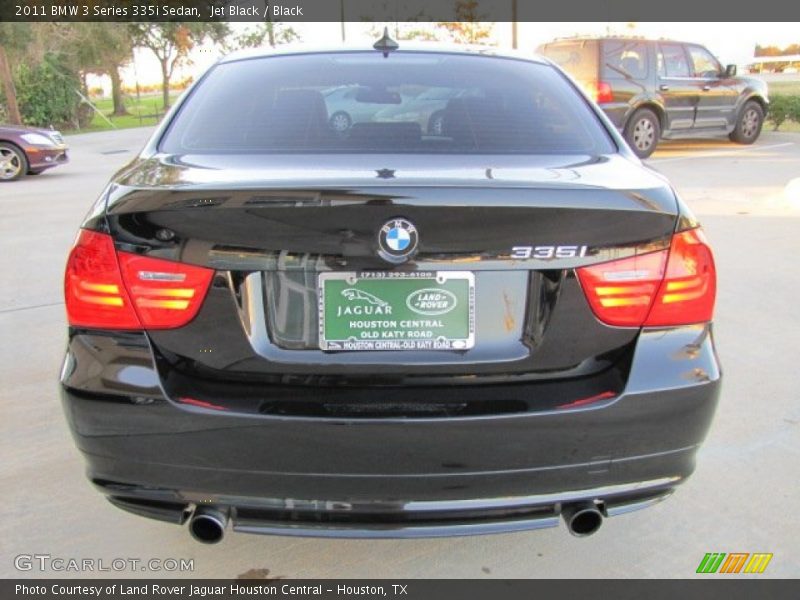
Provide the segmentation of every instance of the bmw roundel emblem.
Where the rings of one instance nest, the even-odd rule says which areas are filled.
[[[381,257],[390,262],[403,262],[416,250],[418,242],[418,232],[414,225],[408,220],[401,218],[393,218],[383,225],[379,232],[378,239]]]

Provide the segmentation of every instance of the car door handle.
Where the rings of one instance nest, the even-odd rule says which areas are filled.
[[[670,85],[662,84],[658,88],[662,91],[669,91],[670,87],[668,86]]]

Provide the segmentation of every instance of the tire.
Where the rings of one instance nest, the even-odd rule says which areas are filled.
[[[336,111],[329,119],[329,123],[334,132],[341,135],[342,134],[349,130],[352,124],[352,120],[348,113],[341,111]]]
[[[736,143],[743,144],[753,144],[758,138],[764,123],[764,112],[761,106],[755,101],[747,101],[741,111],[734,129],[729,135],[730,140]]]
[[[427,131],[428,135],[434,135],[439,136],[443,135],[444,119],[444,111],[439,110],[433,113],[429,119],[427,127]]]
[[[28,171],[28,163],[27,158],[23,151],[13,144],[2,142],[0,145],[0,181],[12,181],[17,180],[24,176]]]
[[[640,158],[647,158],[654,152],[660,139],[661,131],[660,119],[652,110],[644,108],[636,111],[629,120],[624,131],[624,136],[632,151]]]

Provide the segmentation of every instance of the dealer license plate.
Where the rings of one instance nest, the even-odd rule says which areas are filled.
[[[468,350],[475,344],[475,293],[474,274],[470,272],[428,272],[333,272],[319,274],[319,344],[321,349],[327,351],[437,350]]]

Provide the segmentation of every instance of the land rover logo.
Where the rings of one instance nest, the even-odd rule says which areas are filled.
[[[389,262],[399,263],[404,261],[416,250],[418,241],[418,234],[414,225],[406,219],[400,218],[394,218],[383,225],[379,232],[378,239],[380,252],[379,253],[381,257]]]
[[[407,297],[406,304],[408,308],[417,313],[423,315],[440,315],[445,314],[453,310],[457,304],[457,299],[455,295],[448,290],[433,288],[425,288],[412,293]]]

